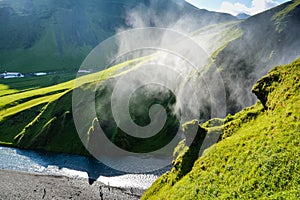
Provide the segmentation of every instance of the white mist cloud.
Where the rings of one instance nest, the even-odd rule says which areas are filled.
[[[247,7],[247,6],[241,3],[233,3],[226,1],[222,2],[220,9],[217,11],[220,12],[229,13],[235,16],[240,13],[245,13],[250,15],[254,15],[264,11],[273,7],[279,5],[279,3],[275,1],[271,0],[252,0],[252,5],[251,7]]]

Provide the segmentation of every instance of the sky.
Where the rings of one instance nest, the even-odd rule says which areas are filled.
[[[254,15],[276,6],[285,2],[287,2],[290,0],[185,0],[188,2],[199,8],[203,9],[207,9],[207,10],[220,12],[227,13],[231,14],[235,16],[240,13],[245,13],[249,15]]]

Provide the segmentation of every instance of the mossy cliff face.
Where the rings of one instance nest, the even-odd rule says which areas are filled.
[[[188,148],[182,143],[178,146],[176,154],[177,158],[174,162],[174,166],[171,171],[159,178],[144,195],[141,199],[249,199],[253,198],[280,199],[298,199],[300,195],[299,184],[300,186],[300,172],[299,168],[300,164],[300,150],[299,146],[300,142],[300,92],[300,59],[288,65],[277,67],[270,71],[268,75],[260,79],[253,88],[253,91],[260,100],[254,106],[247,108],[233,116],[230,115],[225,118],[224,123],[220,125],[219,120],[204,124],[207,132],[215,128],[223,129],[223,133],[218,143],[207,149],[204,153],[194,164],[192,169],[184,176],[176,179],[177,173],[181,169],[177,167],[183,167],[185,162],[189,163],[193,158],[184,161],[180,155],[187,155]]]
[[[20,148],[29,149],[40,149],[48,151],[71,153],[88,155],[88,154],[81,142],[78,135],[73,133],[76,133],[76,128],[75,128],[71,111],[72,109],[71,107],[72,91],[70,91],[55,101],[49,103],[45,105],[40,109],[33,108],[30,110],[23,111],[26,112],[34,111],[39,114],[28,124],[24,127],[22,131],[15,136],[13,141],[13,145]],[[17,118],[19,114],[15,116],[11,116],[12,119]],[[30,118],[25,117],[26,120],[30,120]]]
[[[97,119],[95,119],[88,133],[89,136],[93,134],[95,138],[102,132],[96,129],[99,124],[108,139],[117,146],[128,151],[138,153],[146,153],[155,151],[167,145],[176,135],[179,128],[179,120],[172,110],[172,106],[176,103],[176,99],[173,93],[167,89],[163,87],[146,88],[142,87],[135,91],[130,100],[129,108],[122,108],[125,109],[129,109],[130,119],[124,119],[127,120],[131,120],[127,123],[134,123],[140,126],[146,126],[152,122],[149,116],[149,111],[152,105],[159,104],[165,108],[167,116],[165,124],[159,132],[153,136],[147,138],[137,137],[130,135],[119,128],[113,115],[111,99],[112,94],[116,80],[114,79],[109,79],[101,84],[97,89],[96,96],[96,105]],[[138,133],[142,136],[142,132]],[[93,140],[89,140],[89,142],[93,142]],[[89,146],[93,144],[86,144]]]

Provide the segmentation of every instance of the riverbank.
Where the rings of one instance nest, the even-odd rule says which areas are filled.
[[[21,172],[5,170],[0,170],[0,199],[106,199],[119,199],[130,200],[139,199],[142,194],[145,190],[134,188],[120,188],[112,187],[105,185],[99,181],[95,182],[91,185],[89,185],[88,180],[84,178],[73,178],[62,176],[54,176],[44,175],[33,173]]]

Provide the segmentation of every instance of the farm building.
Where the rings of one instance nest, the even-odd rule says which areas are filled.
[[[44,72],[43,72],[37,72],[32,75],[37,76],[44,76],[48,74]]]
[[[24,75],[18,72],[5,72],[1,74],[0,73],[0,78],[8,79],[9,78],[20,78],[24,77]]]

